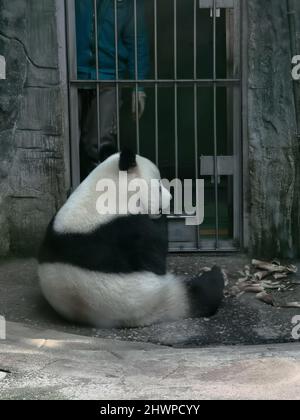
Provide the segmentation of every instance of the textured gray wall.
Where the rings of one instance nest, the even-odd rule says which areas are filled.
[[[7,59],[7,81],[0,81],[0,256],[9,253],[31,253],[36,249],[47,224],[64,199],[65,195],[64,164],[64,135],[62,101],[58,63],[58,55],[55,0],[0,0],[0,51]]]
[[[296,35],[290,18],[300,23],[299,2],[290,2],[291,9],[295,11],[297,15],[288,15],[288,8],[289,2],[285,0],[252,0],[248,2],[249,43],[248,47],[249,69],[248,111],[249,119],[249,161],[250,175],[249,179],[250,245],[251,250],[259,255],[274,255],[295,256],[299,251],[298,247],[299,229],[299,160],[299,143],[297,139],[297,126],[295,102],[295,85],[292,80],[291,74],[292,40]]]
[[[294,90],[295,105],[297,121],[297,144],[295,153],[296,171],[295,196],[293,208],[293,216],[292,220],[293,226],[293,233],[292,231],[293,239],[294,251],[299,258],[300,254],[300,81],[295,81],[293,86]],[[288,4],[290,20],[289,19],[291,36],[291,50],[293,56],[300,55],[300,4],[299,0],[288,0]]]

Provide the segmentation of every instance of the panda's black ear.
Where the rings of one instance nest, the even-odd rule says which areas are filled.
[[[100,147],[99,154],[99,160],[101,164],[103,162],[111,156],[117,153],[118,150],[117,149],[115,145],[111,142],[103,142]]]
[[[132,150],[128,148],[124,148],[121,152],[120,156],[119,167],[120,171],[127,171],[132,168],[135,168],[137,165],[136,159],[136,155]]]

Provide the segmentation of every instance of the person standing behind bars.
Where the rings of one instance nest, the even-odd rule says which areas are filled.
[[[145,80],[149,72],[149,44],[145,21],[144,0],[137,0],[137,29],[135,30],[134,0],[97,0],[98,36],[98,80],[134,79]],[[81,176],[83,180],[98,163],[98,130],[100,135],[100,144],[107,143],[115,147],[117,130],[117,105],[116,88],[103,85],[100,87],[99,118],[97,108],[97,95],[87,90],[81,90],[81,138],[80,142],[81,160]],[[95,17],[94,0],[76,0],[76,24],[78,80],[97,80],[95,25]],[[140,86],[137,96],[133,88],[132,101],[132,112],[135,117],[137,109],[139,118],[141,118],[145,110],[146,102],[146,94]],[[118,40],[118,76],[116,72],[116,35]],[[117,6],[117,13],[118,21],[117,28],[115,28],[115,2]],[[100,131],[98,127],[98,119],[100,124]],[[137,38],[135,42],[135,31]]]

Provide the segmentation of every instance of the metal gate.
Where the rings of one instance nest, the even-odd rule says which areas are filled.
[[[137,152],[155,161],[160,168],[163,176],[169,179],[205,179],[205,221],[201,227],[185,226],[185,216],[171,216],[169,222],[170,251],[233,251],[239,249],[241,242],[242,199],[241,136],[241,29],[242,0],[89,0],[93,9],[95,76],[86,80],[78,76],[76,29],[76,0],[66,0],[67,45],[68,57],[72,185],[74,189],[80,182],[80,93],[89,90],[96,97],[98,113],[98,147],[101,139],[100,108],[100,92],[103,87],[114,87],[116,98],[116,142],[119,148],[130,140],[130,146],[135,148]],[[99,5],[101,1],[110,2],[113,9],[114,31],[115,77],[109,80],[100,78],[99,45]],[[120,77],[118,30],[120,7],[132,3],[134,46],[134,77]],[[138,35],[141,24],[138,14],[140,1],[144,3],[144,24],[147,29],[150,57],[149,77],[139,78],[138,55]],[[148,97],[146,111],[142,119],[138,118],[139,109],[138,102],[139,92],[143,89]],[[130,116],[129,99],[133,90],[135,98],[135,122]]]

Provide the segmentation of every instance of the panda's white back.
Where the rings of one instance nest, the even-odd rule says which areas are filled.
[[[117,183],[118,181],[118,168],[119,154],[117,154],[112,156],[96,168],[82,183],[74,192],[55,217],[54,229],[58,232],[63,233],[81,233],[90,232],[100,225],[110,221],[116,216],[112,215],[101,215],[97,212],[96,203],[98,198],[97,191],[97,184],[99,180],[104,178],[112,180]]]

